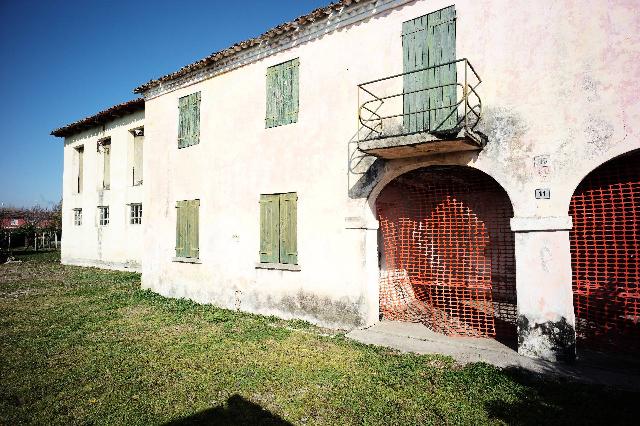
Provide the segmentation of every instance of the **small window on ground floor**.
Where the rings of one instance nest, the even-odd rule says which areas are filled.
[[[73,208],[74,216],[74,224],[75,226],[79,226],[82,225],[82,209],[80,208],[75,208],[74,210]]]
[[[130,224],[141,224],[142,222],[142,204],[140,203],[133,203],[131,204],[130,205]]]
[[[110,219],[109,212],[109,207],[107,206],[100,206],[98,207],[99,211],[99,225],[101,226],[105,226],[109,224],[109,217]]]
[[[176,258],[184,258],[199,259],[199,210],[200,200],[185,200],[183,201],[178,201],[176,205],[177,214],[176,229]]]
[[[260,198],[260,263],[298,264],[297,243],[297,200],[298,198],[296,193],[283,193],[279,194],[262,194]]]

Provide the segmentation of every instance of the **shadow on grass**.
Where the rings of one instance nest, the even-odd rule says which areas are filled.
[[[287,422],[256,404],[246,400],[242,396],[235,394],[227,399],[226,404],[218,406],[199,412],[187,417],[166,423],[165,426],[208,425],[274,425],[291,426],[292,424]]]
[[[484,403],[489,418],[499,419],[510,425],[563,425],[570,424],[593,425],[611,424],[620,425],[636,425],[638,420],[636,406],[640,396],[638,392],[615,389],[604,386],[582,384],[566,378],[551,378],[517,367],[504,369],[502,373],[523,386],[521,393],[513,402],[502,400],[491,400]]]

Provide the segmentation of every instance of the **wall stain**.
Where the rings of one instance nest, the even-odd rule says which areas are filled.
[[[609,122],[596,115],[589,115],[583,125],[584,136],[587,143],[590,147],[590,151],[594,154],[599,154],[603,151],[606,150],[613,144],[612,139],[614,132],[614,126]]]
[[[518,320],[518,342],[519,352],[524,355],[541,358],[546,360],[553,361],[574,362],[576,358],[576,349],[575,330],[573,326],[569,324],[564,316],[560,321],[549,321],[542,323],[534,323],[532,326],[527,317],[523,315],[519,315]]]
[[[346,297],[335,299],[316,295],[308,292],[300,291],[291,295],[284,295],[280,298],[276,298],[270,295],[243,294],[242,310],[255,311],[275,310],[297,318],[303,318],[322,325],[335,328],[345,327],[350,328],[364,325],[364,317],[365,305],[362,297],[354,300]]]

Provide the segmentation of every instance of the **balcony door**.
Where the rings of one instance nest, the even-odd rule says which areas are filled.
[[[454,5],[403,23],[402,41],[403,49],[403,69],[405,73],[432,67],[426,70],[404,75],[403,86],[404,91],[403,102],[403,123],[406,133],[425,132],[447,132],[455,128],[458,120],[455,104],[457,96],[456,77],[456,63],[441,65],[456,60],[455,48],[456,44],[456,14]]]

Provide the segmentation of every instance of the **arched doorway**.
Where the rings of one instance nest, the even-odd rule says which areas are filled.
[[[623,353],[640,353],[640,152],[635,152],[612,160],[600,166],[587,175],[579,185],[572,196],[569,213],[573,219],[573,228],[570,233],[574,303],[578,349],[592,349]]]
[[[507,194],[495,180],[481,171],[463,166],[432,166],[412,171],[396,178],[383,189],[376,201],[376,210],[380,225],[381,250],[380,259],[380,312],[383,319],[387,319],[422,323],[434,331],[449,335],[483,337],[492,337],[514,346],[516,338],[517,305],[516,301],[514,235],[509,226],[513,211]]]

